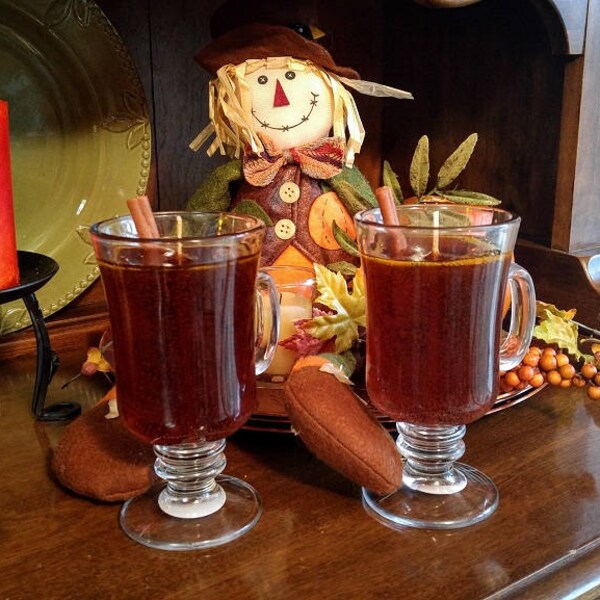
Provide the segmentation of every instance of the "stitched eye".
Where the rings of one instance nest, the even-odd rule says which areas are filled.
[[[285,74],[285,78],[289,80],[291,80],[295,79],[296,75],[295,72],[291,71],[287,71]]]
[[[260,75],[257,80],[259,84],[263,85],[267,83],[268,81],[268,77],[265,75]]]

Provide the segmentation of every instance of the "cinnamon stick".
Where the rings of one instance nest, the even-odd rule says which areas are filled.
[[[144,238],[159,238],[160,236],[156,222],[147,196],[139,196],[126,201],[135,225],[139,237]]]
[[[127,205],[131,214],[139,238],[144,239],[157,239],[161,237],[147,196],[138,196],[127,200]],[[162,264],[162,252],[160,247],[156,244],[148,244],[144,243],[144,263],[150,266],[156,266]]]
[[[377,188],[375,193],[382,215],[384,225],[398,226],[399,222],[393,195],[391,188],[387,186],[382,186]],[[390,246],[390,253],[392,258],[396,256],[408,246],[406,238],[400,230],[393,230],[389,232]]]
[[[377,188],[375,193],[382,215],[384,224],[389,225],[398,225],[399,223],[392,191],[389,186],[382,186]]]

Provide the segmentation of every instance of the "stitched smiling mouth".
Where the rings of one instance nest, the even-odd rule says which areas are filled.
[[[314,93],[310,92],[312,98],[310,101],[310,109],[308,114],[302,116],[299,122],[293,125],[285,125],[277,127],[269,125],[269,123],[260,119],[253,108],[251,112],[253,116],[263,128],[274,130],[285,131],[289,131],[289,130],[299,126],[308,121],[314,109],[318,102],[318,98],[319,94]]]

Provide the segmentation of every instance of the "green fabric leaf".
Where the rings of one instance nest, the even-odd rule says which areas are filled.
[[[386,159],[383,164],[383,170],[382,175],[383,185],[389,187],[392,191],[395,203],[398,207],[402,203],[404,199],[400,184],[398,178],[396,174],[392,169],[390,164]]]
[[[548,313],[545,319],[534,328],[533,336],[538,339],[542,340],[549,344],[557,344],[559,348],[566,350],[571,355],[578,359],[583,358],[589,361],[593,357],[581,353],[578,347],[578,328],[575,323],[566,321],[555,315]]]
[[[352,256],[358,257],[359,255],[358,249],[355,241],[343,230],[339,227],[335,221],[333,221],[333,228],[332,226],[333,234],[335,239],[338,243],[343,251]]]
[[[441,188],[445,187],[455,180],[458,176],[465,168],[475,148],[478,138],[477,134],[473,133],[464,140],[458,147],[446,160],[440,169],[437,178],[436,187]]]
[[[476,192],[472,192],[465,190],[453,190],[451,191],[439,191],[435,193],[441,198],[457,204],[461,204],[475,206],[498,206],[502,201],[488,194]]]
[[[266,226],[273,226],[273,221],[259,204],[252,200],[244,199],[239,202],[233,209],[232,212],[239,214],[244,214],[252,216],[261,220],[264,222]]]
[[[536,310],[538,322],[534,329],[533,334],[534,337],[549,344],[555,344],[561,349],[566,350],[566,352],[577,359],[582,359],[589,362],[593,360],[593,356],[582,353],[579,349],[579,333],[577,324],[573,321],[576,311],[573,309],[569,311],[564,311],[557,308],[553,305],[538,301],[536,304]]]
[[[436,194],[443,198],[446,198],[452,202],[461,204],[485,206],[494,206],[499,204],[502,202],[494,197],[483,193],[456,189],[458,190],[438,191]]]
[[[367,180],[357,167],[351,168],[344,166],[341,173],[327,180],[327,184],[336,192],[352,216],[363,209],[378,206],[376,198]]]
[[[227,211],[231,203],[231,200],[229,187],[230,183],[243,179],[242,165],[241,160],[232,160],[214,169],[204,180],[194,193],[188,202],[187,210],[213,211],[217,212],[222,211]]]
[[[339,273],[345,277],[352,277],[356,274],[357,268],[356,266],[346,261],[338,261],[340,262],[330,263],[325,266],[330,270]]]
[[[576,309],[565,310],[559,309],[555,305],[538,300],[536,303],[536,315],[538,319],[543,319],[548,314],[556,316],[568,321],[572,321],[576,315]]]
[[[349,378],[351,377],[356,367],[356,358],[351,351],[346,351],[341,354],[323,353],[319,355],[338,367],[341,368],[342,372]]]
[[[426,191],[429,178],[430,163],[429,162],[429,138],[424,134],[419,140],[411,162],[409,176],[412,189],[415,195],[420,198]]]

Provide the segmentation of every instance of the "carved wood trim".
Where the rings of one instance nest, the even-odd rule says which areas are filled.
[[[578,127],[578,136],[575,172],[575,184],[573,192],[573,207],[571,219],[570,237],[568,251],[589,253],[592,248],[600,251],[600,123],[598,117],[598,100],[600,93],[600,0],[588,0],[588,16],[581,88],[581,102],[579,118],[572,126]]]
[[[549,34],[554,54],[579,55],[583,53],[584,48],[587,14],[588,0],[532,0],[533,4],[539,12]]]
[[[534,280],[536,288],[536,293],[539,299],[553,304],[563,309],[577,308],[576,320],[595,329],[600,329],[600,255],[584,256],[578,256],[552,249],[520,239],[515,250],[516,261],[530,272]]]

